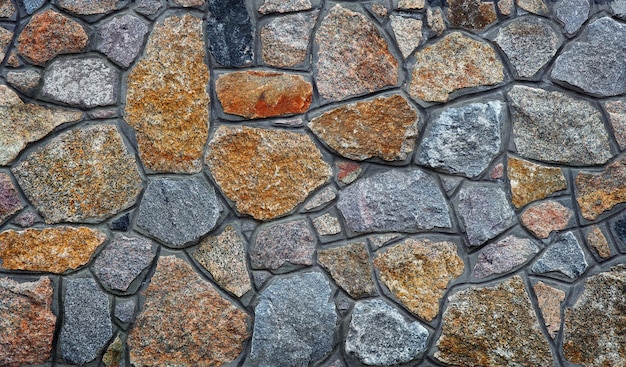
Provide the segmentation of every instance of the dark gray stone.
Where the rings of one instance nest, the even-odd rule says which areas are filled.
[[[580,245],[577,239],[572,232],[567,232],[556,239],[533,265],[531,269],[534,273],[541,274],[551,272],[559,272],[572,279],[576,279],[580,275],[587,269],[588,265]]]
[[[337,318],[335,307],[332,301],[332,291],[329,283],[321,273],[305,273],[286,278],[274,280],[272,284],[260,295],[258,304],[255,308],[254,328],[249,362],[261,366],[308,366],[326,357],[332,351]]]
[[[373,176],[361,179],[341,191],[337,206],[345,219],[347,228],[355,232],[415,231],[420,229],[445,228],[451,228],[449,209],[444,197],[432,176],[419,169],[405,170],[394,169]]]
[[[369,365],[388,366],[408,362],[416,358],[419,353],[425,350],[427,340],[429,333],[418,321],[407,321],[398,310],[379,299],[356,302],[353,312],[348,334],[345,343],[346,353],[357,358],[363,363]]]
[[[123,67],[128,67],[134,61],[142,47],[145,36],[148,32],[148,28],[146,24],[138,18],[131,15],[127,14],[120,17],[113,18],[102,26],[99,34],[100,38],[97,49],[106,55],[110,60]]]
[[[139,13],[148,16],[152,16],[156,14],[163,6],[162,0],[137,0],[135,10]]]
[[[486,103],[472,103],[456,108],[449,108],[445,110],[433,121],[422,142],[418,163],[435,168],[440,168],[449,173],[461,173],[472,178],[479,176],[489,165],[492,160],[500,151],[502,125],[505,118],[504,102],[496,101],[491,101]]]
[[[140,204],[137,220],[137,225],[169,246],[179,248],[189,245],[197,241],[215,227],[222,211],[222,207],[212,187],[207,187],[200,178],[187,178],[180,180],[165,178],[154,179],[149,183]]]
[[[316,241],[314,236],[308,228],[305,220],[301,219],[288,222],[271,224],[259,230],[254,242],[249,251],[250,259],[252,267],[256,269],[277,269],[286,263],[309,266],[314,263],[313,256],[315,251]]]
[[[100,290],[93,279],[89,278],[68,279],[63,303],[64,309],[64,320],[59,339],[63,359],[72,364],[84,364],[96,358],[112,336],[112,325],[109,312],[109,300],[106,294]]]
[[[624,244],[626,244],[626,216],[625,216],[616,220],[613,224],[613,228],[615,232],[617,239],[618,239]]]
[[[119,320],[124,323],[132,323],[135,319],[135,314],[136,304],[135,300],[132,299],[124,302],[116,302],[114,312],[115,317]]]
[[[246,65],[252,63],[254,56],[254,28],[244,2],[244,0],[231,0],[227,1],[219,0],[209,0],[207,26],[207,37],[209,41],[209,50],[217,62],[223,66],[231,67]]]
[[[26,10],[26,11],[29,15],[32,14],[43,5],[46,1],[47,0],[22,0],[22,2]]]
[[[588,18],[590,7],[588,0],[559,0],[555,5],[554,10],[557,18],[564,26],[565,33],[572,34],[576,32]]]

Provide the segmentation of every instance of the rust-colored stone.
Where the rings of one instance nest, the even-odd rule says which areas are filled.
[[[567,184],[561,168],[544,166],[521,159],[509,156],[507,166],[507,173],[510,183],[512,198],[512,203],[519,208],[531,202],[542,199],[553,193],[567,188]]]
[[[0,256],[3,268],[11,270],[45,271],[55,273],[62,273],[68,270],[77,268],[88,263],[95,249],[105,241],[107,237],[103,232],[85,227],[72,227],[63,226],[38,229],[27,229],[23,231],[8,230],[0,233]]]
[[[626,157],[622,157],[607,166],[605,170],[597,173],[580,171],[575,179],[576,191],[576,197],[582,216],[586,219],[592,221],[604,212],[611,209],[616,205],[620,203],[626,202]]]
[[[359,177],[363,170],[360,164],[354,162],[346,161],[336,163],[337,173],[337,180],[347,185],[355,181]]]
[[[497,16],[494,2],[484,2],[480,0],[448,0],[448,19],[452,27],[465,29],[469,31],[478,32],[485,28],[497,20]]]
[[[565,298],[565,292],[559,289],[550,286],[540,281],[532,287],[537,298],[539,307],[545,324],[549,334],[554,339],[560,327],[561,321],[561,305]]]
[[[608,259],[611,255],[611,250],[607,240],[601,229],[597,226],[592,226],[587,234],[586,238],[587,242],[596,252],[602,259]]]
[[[548,237],[552,231],[558,231],[567,228],[574,214],[572,210],[555,201],[548,201],[532,205],[523,212],[520,218],[523,225],[539,238],[543,239]]]

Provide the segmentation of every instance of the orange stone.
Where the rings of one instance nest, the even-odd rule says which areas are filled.
[[[539,238],[543,239],[548,237],[552,231],[557,231],[562,230],[568,227],[568,225],[574,214],[572,210],[555,201],[549,201],[538,204],[532,205],[523,212],[520,218],[523,225]]]
[[[626,157],[623,157],[607,166],[603,172],[579,172],[575,180],[576,190],[576,197],[582,216],[586,219],[592,221],[604,212],[611,209],[616,205],[620,203],[626,202]]]
[[[507,172],[510,184],[512,197],[512,203],[519,208],[531,202],[542,199],[553,193],[567,188],[567,184],[561,168],[544,166],[521,159],[513,157],[508,157]]]

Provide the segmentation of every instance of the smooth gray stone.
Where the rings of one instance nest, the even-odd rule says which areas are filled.
[[[578,241],[572,232],[568,232],[557,238],[533,265],[531,269],[534,273],[541,274],[551,272],[559,272],[565,275],[571,279],[575,279],[583,273],[587,269],[588,265],[581,247]]]

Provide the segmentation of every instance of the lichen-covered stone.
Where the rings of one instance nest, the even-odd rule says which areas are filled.
[[[445,36],[434,43],[421,49],[415,54],[416,62],[411,74],[411,80],[409,88],[410,95],[415,98],[431,102],[445,102],[449,100],[450,94],[460,89],[484,86],[492,86],[504,81],[504,69],[501,61],[492,46],[485,42],[476,40],[459,32],[454,32]]]
[[[590,5],[589,0],[559,0],[554,7],[554,13],[559,21],[564,24],[564,29],[566,33],[571,34],[577,32],[584,22],[587,21],[589,15]]]
[[[359,164],[354,162],[348,161],[340,161],[335,164],[337,171],[336,177],[338,181],[346,185],[348,185],[355,181],[360,176],[363,171],[363,167]]]
[[[448,19],[452,27],[457,28],[462,28],[469,31],[478,32],[489,26],[497,20],[497,14],[495,8],[495,4],[493,1],[467,0],[448,0]]]
[[[587,244],[593,248],[601,259],[608,259],[611,255],[611,249],[606,238],[601,229],[597,226],[592,226],[590,230],[587,233],[586,238]]]
[[[234,127],[220,126],[215,133],[207,151],[206,162],[215,180],[227,198],[235,202],[238,211],[252,216],[257,219],[266,220],[278,217],[288,213],[297,205],[305,200],[309,194],[328,180],[331,175],[331,168],[325,163],[319,150],[308,136],[295,132],[254,128],[242,126]]]
[[[473,269],[472,276],[478,278],[482,278],[497,274],[502,274],[508,272],[530,260],[539,250],[538,246],[531,240],[527,238],[521,238],[511,235],[497,242],[488,245],[481,249],[478,255],[476,263]]]
[[[110,289],[123,292],[128,290],[128,288],[135,278],[147,267],[151,264],[156,254],[153,251],[153,243],[147,239],[139,237],[135,238],[123,236],[118,234],[113,239],[97,257],[92,267],[94,273],[103,284]]]
[[[24,204],[20,198],[19,195],[8,174],[0,172],[0,224],[9,218],[15,213],[23,208]]]
[[[541,274],[552,272],[560,272],[571,279],[575,279],[583,273],[587,269],[588,265],[583,251],[577,239],[572,232],[566,232],[557,238],[550,244],[548,248],[536,262],[532,265],[531,269],[534,273]]]
[[[391,15],[391,25],[399,48],[404,58],[406,58],[412,53],[415,48],[417,48],[422,40],[422,20],[409,17]]]
[[[538,305],[540,309],[544,322],[550,336],[554,339],[557,333],[560,329],[561,321],[561,305],[565,298],[565,292],[559,289],[550,286],[540,281],[532,287],[537,299]]]
[[[175,16],[166,18],[162,23],[156,24],[147,43],[145,55],[134,67],[128,77],[128,87],[125,106],[126,120],[135,130],[141,159],[146,168],[160,172],[191,173],[200,171],[202,166],[201,157],[208,137],[209,123],[209,97],[207,90],[209,79],[208,67],[204,62],[205,48],[202,30],[202,19],[187,14],[181,17]]]
[[[102,14],[107,13],[115,9],[117,4],[119,0],[55,0],[56,4],[60,7],[72,13],[83,15],[89,15]]]
[[[374,266],[380,271],[380,279],[394,295],[403,304],[412,312],[428,321],[432,320],[438,315],[440,302],[450,282],[462,274],[464,270],[463,260],[458,256],[456,244],[449,242],[436,242],[428,240],[418,240],[409,238],[393,246],[378,254],[374,260]]]
[[[129,348],[130,363],[136,366],[157,366],[174,365],[182,367],[203,365],[212,366],[230,363],[243,351],[243,344],[249,335],[248,327],[249,317],[235,305],[220,295],[210,283],[202,279],[185,261],[172,256],[160,257],[149,287],[142,293],[145,298],[142,310],[129,334],[127,343]]]
[[[318,16],[319,12],[314,12],[310,13],[299,13],[286,15],[273,19],[261,28],[260,34],[261,48],[261,53],[265,64],[280,68],[300,65],[307,60],[307,53],[310,37]]]
[[[510,184],[513,205],[519,208],[531,202],[542,199],[553,193],[567,189],[567,184],[562,169],[557,167],[549,167],[518,158],[509,156],[507,166],[507,174]]]
[[[373,281],[367,249],[365,243],[360,242],[338,247],[323,249],[318,252],[318,261],[325,269],[329,271],[334,281],[352,297],[357,298],[368,296],[376,294],[376,287]]]
[[[103,356],[102,361],[105,367],[122,367],[124,364],[124,345],[121,340],[119,334],[115,339],[109,346]]]
[[[113,62],[124,67],[128,67],[136,58],[143,44],[144,38],[148,31],[147,25],[137,17],[127,14],[120,17],[114,18],[103,25],[99,33],[100,40],[96,48],[106,55]]]
[[[611,209],[619,203],[626,202],[626,156],[609,164],[603,172],[588,172],[582,171],[578,173],[575,179],[576,191],[576,197],[582,216],[588,220],[595,220],[604,212]]]
[[[254,59],[254,39],[255,29],[247,10],[244,0],[231,0],[227,1],[217,0],[208,0],[207,35],[209,42],[209,50],[217,62],[223,66],[230,67],[243,66],[252,63]]]
[[[7,73],[7,82],[14,87],[25,93],[31,93],[38,86],[41,79],[41,73],[33,69],[27,69],[22,71],[11,71]]]
[[[307,225],[305,220],[296,220],[288,222],[273,224],[259,230],[256,235],[255,240],[249,251],[250,258],[252,267],[258,269],[277,269],[287,262],[296,265],[304,265],[309,266],[313,264],[313,257],[316,242],[314,237]]]
[[[608,101],[603,104],[605,110],[608,116],[609,121],[611,125],[614,137],[621,150],[626,149],[626,99],[620,99]]]
[[[373,157],[378,157],[386,161],[403,160],[413,151],[418,131],[419,116],[415,110],[402,95],[396,94],[388,97],[379,97],[375,99],[344,105],[327,112],[312,120],[308,125],[311,130],[335,151],[347,158],[355,160],[363,160]]]
[[[262,5],[259,7],[258,12],[262,14],[294,12],[298,11],[307,10],[311,9],[312,7],[310,0],[264,0]]]
[[[571,226],[574,212],[557,201],[550,200],[538,204],[534,204],[524,210],[520,217],[522,225],[530,231],[537,237],[543,239],[547,238],[551,232],[562,230]]]
[[[442,319],[442,333],[437,342],[438,350],[435,354],[435,358],[444,363],[453,365],[494,367],[501,366],[519,366],[538,367],[553,366],[553,360],[549,345],[541,331],[538,320],[525,289],[522,279],[517,275],[493,286],[485,287],[474,287],[454,293],[449,298],[449,302]]]

